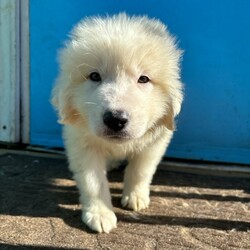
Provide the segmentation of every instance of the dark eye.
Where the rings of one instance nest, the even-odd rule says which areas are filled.
[[[146,83],[150,81],[150,80],[147,76],[143,75],[139,77],[138,82],[139,83]]]
[[[92,81],[96,82],[100,82],[101,81],[101,77],[99,73],[97,72],[93,72],[89,75],[89,79]]]

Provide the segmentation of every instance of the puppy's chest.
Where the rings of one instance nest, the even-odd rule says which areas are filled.
[[[114,169],[124,170],[128,164],[128,161],[126,160],[108,160],[106,166],[107,171],[110,171]]]
[[[135,154],[138,153],[143,150],[143,148],[147,145],[142,145],[138,143],[132,142],[127,142],[129,143],[113,144],[113,145],[111,144],[105,145],[104,151],[106,154],[106,158],[110,160],[111,161],[122,161],[129,158],[130,156]]]

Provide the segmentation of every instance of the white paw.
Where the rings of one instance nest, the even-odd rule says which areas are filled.
[[[100,233],[102,232],[109,233],[112,229],[116,228],[117,220],[115,213],[111,210],[105,207],[96,207],[93,209],[83,210],[82,217],[83,222],[91,229]]]
[[[122,200],[121,202],[123,207],[127,207],[135,211],[138,211],[146,208],[149,206],[150,200],[148,193],[142,193],[132,192],[128,194],[123,194]]]

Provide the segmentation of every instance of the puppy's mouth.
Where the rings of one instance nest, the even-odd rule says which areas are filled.
[[[120,132],[116,132],[108,130],[104,131],[103,135],[102,135],[105,139],[113,141],[121,141],[119,142],[125,141],[131,139],[131,137],[128,133],[124,131]]]

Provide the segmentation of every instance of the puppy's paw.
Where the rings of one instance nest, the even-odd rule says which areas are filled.
[[[86,210],[83,210],[82,217],[83,222],[91,229],[100,233],[102,232],[109,233],[112,229],[116,228],[117,220],[115,213],[111,210],[105,207],[97,207]]]
[[[149,206],[150,200],[149,195],[146,193],[142,193],[132,192],[128,194],[124,193],[121,202],[123,207],[126,207],[131,209],[135,211],[138,211],[146,208]]]

